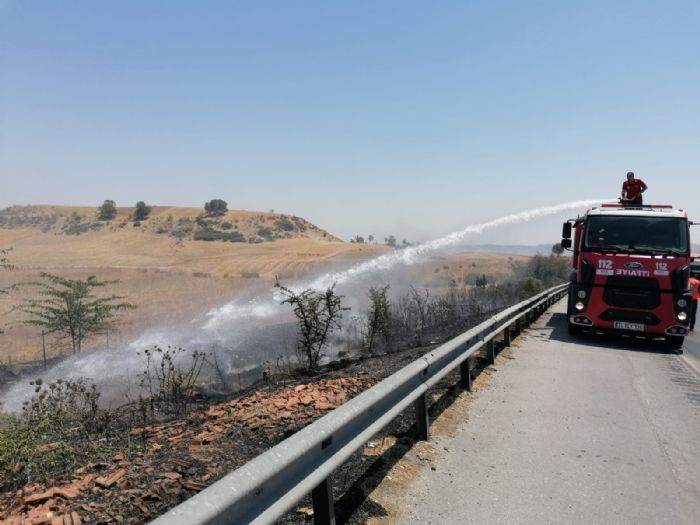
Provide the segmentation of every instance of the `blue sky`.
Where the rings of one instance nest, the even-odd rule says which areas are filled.
[[[487,2],[326,2],[32,1],[0,0],[0,206],[46,203],[96,206],[107,198],[128,206],[141,199],[151,204],[200,206],[211,198],[225,198],[230,208],[281,211],[300,215],[342,237],[359,234],[424,240],[514,211],[583,198],[617,196],[626,171],[633,170],[650,185],[646,201],[669,202],[686,209],[700,222],[700,2],[491,1]],[[558,219],[491,233],[486,241],[520,243],[553,242],[559,233]]]

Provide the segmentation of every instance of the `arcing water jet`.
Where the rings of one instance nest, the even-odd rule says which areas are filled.
[[[142,365],[136,353],[153,344],[180,346],[189,349],[212,350],[225,349],[227,354],[222,359],[237,359],[236,367],[257,365],[268,358],[284,341],[274,341],[279,338],[294,342],[294,336],[287,333],[284,323],[292,320],[290,309],[280,306],[279,297],[259,295],[247,298],[242,294],[228,303],[212,310],[202,318],[195,318],[189,326],[153,328],[125,347],[100,349],[71,357],[43,374],[45,382],[74,377],[85,377],[95,382],[106,398],[111,391],[108,401],[114,403],[124,396],[123,391],[134,378]],[[321,291],[335,283],[341,287],[357,283],[362,279],[381,274],[399,265],[412,265],[424,260],[432,252],[458,245],[468,237],[504,225],[524,222],[569,210],[584,208],[610,199],[588,199],[574,201],[515,213],[489,221],[469,226],[464,229],[417,246],[412,246],[377,257],[340,272],[329,272],[310,281],[289,286],[298,291],[310,288]],[[31,397],[33,390],[28,383],[14,385],[2,398],[2,409],[15,411],[19,410],[23,401]],[[345,290],[346,301],[360,304],[361,296]],[[240,356],[254,356],[256,363],[241,363]],[[234,366],[231,360],[228,366]]]
[[[299,283],[289,288],[299,291],[310,288],[319,291],[324,290],[335,283],[340,286],[370,274],[385,272],[398,265],[412,265],[424,260],[430,253],[461,243],[469,236],[481,233],[486,230],[509,224],[520,223],[569,210],[588,207],[598,203],[616,199],[587,199],[558,204],[515,213],[489,221],[469,226],[464,229],[417,246],[412,246],[383,255],[356,265],[344,271],[327,273],[307,283]],[[235,322],[239,316],[260,318],[278,313],[279,298],[274,296],[268,299],[256,298],[252,299],[246,304],[241,304],[235,300],[221,307],[211,310],[207,315],[207,320],[203,326],[204,330],[215,330],[228,322]]]

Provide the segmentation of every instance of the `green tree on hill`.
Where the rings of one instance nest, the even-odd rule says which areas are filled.
[[[146,219],[149,215],[151,211],[151,207],[147,205],[144,201],[138,201],[135,206],[135,209],[133,217],[133,221],[141,221]]]
[[[209,216],[219,216],[223,215],[228,211],[227,204],[224,200],[218,199],[214,199],[204,204],[205,213]]]
[[[117,296],[96,297],[93,293],[95,289],[117,283],[118,281],[100,281],[92,275],[86,280],[74,280],[47,273],[40,273],[45,282],[33,282],[28,284],[39,287],[39,298],[28,299],[16,308],[30,317],[22,323],[39,326],[47,333],[56,333],[70,340],[73,353],[79,353],[84,340],[110,327],[117,311],[136,308],[133,304],[119,301],[124,298]]]
[[[558,256],[563,254],[565,250],[564,249],[561,244],[561,242],[557,242],[552,246],[551,250],[553,254]]]
[[[116,215],[117,211],[115,201],[111,200],[105,200],[102,205],[98,207],[98,220],[105,221],[113,220]]]

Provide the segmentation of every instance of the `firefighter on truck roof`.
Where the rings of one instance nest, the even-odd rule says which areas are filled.
[[[623,204],[638,205],[643,204],[642,197],[642,193],[647,190],[647,186],[643,180],[635,178],[634,172],[627,172],[627,180],[623,183],[621,195]]]

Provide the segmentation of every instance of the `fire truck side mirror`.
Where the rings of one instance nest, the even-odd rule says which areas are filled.
[[[562,248],[566,249],[571,248],[572,244],[572,243],[571,239],[562,239],[561,244]]]
[[[562,238],[565,239],[571,239],[572,224],[568,221],[563,224],[562,234]]]

